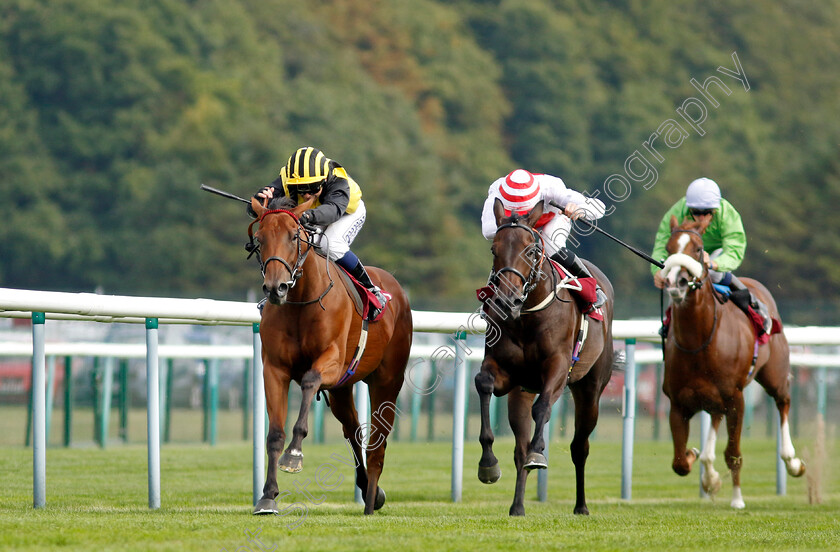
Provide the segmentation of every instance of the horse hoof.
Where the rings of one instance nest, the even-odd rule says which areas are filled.
[[[532,452],[527,455],[523,468],[529,471],[535,469],[547,469],[547,460],[543,454],[534,452]]]
[[[573,513],[577,515],[587,515],[587,517],[590,513],[586,505],[584,505],[579,507],[575,507]]]
[[[293,452],[285,451],[278,463],[279,470],[289,473],[297,473],[302,470],[303,456],[302,452]]]
[[[797,458],[793,458],[787,466],[787,470],[789,475],[793,477],[800,477],[804,474],[806,470],[805,463]]]
[[[492,466],[486,467],[479,465],[478,472],[478,477],[481,482],[487,484],[492,484],[496,482],[500,479],[501,475],[501,471],[498,462]]]
[[[734,509],[743,509],[745,508],[745,504],[743,500],[744,499],[736,498],[731,501],[731,502],[730,506]]]
[[[383,489],[377,486],[377,491],[375,500],[374,505],[374,511],[378,510],[382,508],[386,501],[386,495]]]
[[[275,500],[266,498],[262,498],[264,499],[259,500],[255,507],[254,506],[253,515],[259,515],[278,514],[278,509]]]
[[[524,505],[512,505],[509,511],[509,515],[512,516],[524,516],[525,512]]]
[[[721,490],[722,484],[722,480],[717,473],[707,482],[704,478],[703,485],[703,489],[707,494],[711,496],[715,496]]]

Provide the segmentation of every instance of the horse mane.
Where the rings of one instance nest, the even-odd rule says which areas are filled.
[[[268,209],[273,210],[282,209],[286,209],[290,210],[297,207],[297,202],[288,196],[280,196],[272,199],[268,205]]]

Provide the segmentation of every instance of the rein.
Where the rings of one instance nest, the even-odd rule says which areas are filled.
[[[303,266],[309,254],[316,245],[310,238],[310,232],[306,230],[295,213],[286,209],[266,210],[259,218],[252,221],[248,228],[248,234],[250,241],[246,246],[250,256],[256,253],[263,277],[265,277],[265,269],[269,262],[276,261],[282,264],[290,274],[291,280],[288,281],[289,289],[293,288],[303,273]],[[261,222],[268,214],[287,214],[294,220],[297,226],[293,240],[297,242],[297,254],[294,266],[290,265],[284,258],[277,256],[272,256],[263,261],[260,255],[260,245],[254,241],[253,226]],[[286,301],[286,304],[297,305],[309,305],[317,302],[323,310],[327,310],[321,302],[333,286],[334,282],[330,273],[329,260],[327,255],[326,266],[326,271],[329,283],[325,290],[317,298],[306,301]],[[302,250],[302,244],[307,244],[306,250]],[[305,237],[300,236],[302,230]]]

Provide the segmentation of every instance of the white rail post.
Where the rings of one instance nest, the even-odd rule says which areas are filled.
[[[366,453],[371,429],[370,424],[370,415],[369,394],[368,385],[362,381],[358,381],[354,386],[355,404],[360,425],[365,431],[355,434],[354,439],[362,439],[362,442],[357,443],[361,446],[362,454],[362,458],[358,458],[357,461],[366,467]],[[354,497],[354,502],[361,504],[365,503],[363,492],[355,483],[355,472],[353,479]]]
[[[32,312],[33,350],[32,365],[33,421],[33,502],[34,508],[41,508],[45,506],[46,500],[45,482],[46,478],[46,442],[45,351],[45,312]]]
[[[265,475],[265,425],[266,411],[263,376],[263,368],[261,354],[261,343],[259,331],[259,323],[253,323],[252,327],[253,335],[253,357],[251,378],[252,382],[252,395],[253,471],[253,506],[257,503],[262,495],[262,487]]]
[[[622,483],[621,498],[629,501],[632,497],[633,447],[634,441],[634,424],[636,405],[636,369],[635,356],[636,338],[627,338],[625,342],[625,352],[626,358],[624,383],[623,410],[622,468]]]
[[[159,372],[158,349],[158,318],[145,318],[146,334],[147,402],[147,437],[148,459],[148,481],[149,509],[159,509],[161,504],[160,483],[160,425],[159,402]]]
[[[465,425],[465,415],[467,378],[466,345],[466,331],[460,330],[455,333],[455,341],[456,353],[455,357],[453,423],[452,475],[451,482],[451,493],[453,502],[460,502],[462,497],[464,443]]]

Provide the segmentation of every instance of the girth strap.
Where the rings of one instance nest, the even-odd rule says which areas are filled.
[[[368,320],[364,319],[362,323],[362,327],[358,344],[354,354],[353,359],[350,363],[347,370],[335,386],[340,386],[350,379],[354,375],[365,350],[368,333]]]

